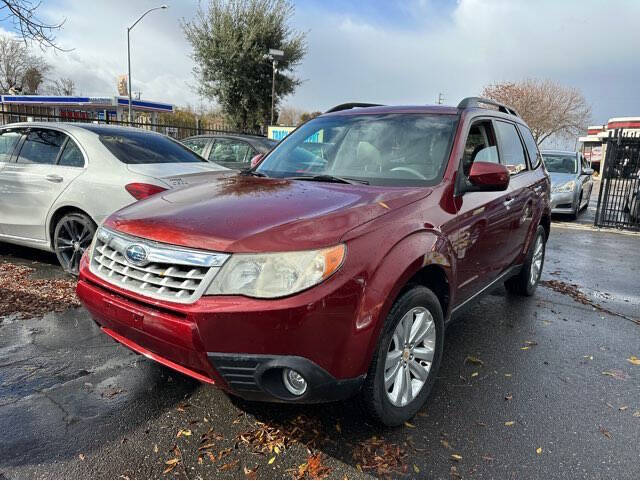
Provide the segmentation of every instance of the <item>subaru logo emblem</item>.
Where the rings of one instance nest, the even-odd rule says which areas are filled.
[[[146,247],[140,244],[131,244],[126,248],[125,252],[125,256],[128,262],[135,265],[140,266],[145,265],[147,262],[148,252]]]

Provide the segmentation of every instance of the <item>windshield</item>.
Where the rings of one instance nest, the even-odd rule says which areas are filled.
[[[113,155],[125,164],[151,164],[197,162],[207,162],[185,146],[163,135],[132,131],[130,132],[121,132],[110,134],[101,134],[99,137],[101,141]]]
[[[543,154],[544,163],[547,171],[557,173],[564,173],[573,174],[577,173],[577,159],[576,155],[561,155]]]
[[[292,177],[332,176],[379,185],[411,186],[416,185],[433,185],[439,182],[448,158],[457,120],[456,115],[398,114],[367,114],[319,117],[308,122],[286,137],[265,159],[256,170],[268,176],[281,178]]]

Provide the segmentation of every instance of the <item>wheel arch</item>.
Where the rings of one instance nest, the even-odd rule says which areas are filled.
[[[47,224],[47,239],[52,250],[54,249],[54,241],[53,237],[55,232],[55,227],[59,220],[66,215],[70,213],[80,213],[85,215],[91,219],[95,224],[97,224],[94,218],[85,210],[77,206],[67,204],[69,205],[58,206],[51,214],[49,220]]]

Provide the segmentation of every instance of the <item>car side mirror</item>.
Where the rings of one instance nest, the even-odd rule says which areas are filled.
[[[463,192],[502,191],[506,190],[509,184],[510,176],[508,169],[503,165],[491,162],[476,161],[472,165],[468,178],[464,181]]]
[[[259,165],[259,164],[262,160],[264,158],[264,154],[263,153],[259,153],[253,157],[252,158],[250,162],[251,168],[253,168]]]
[[[583,173],[584,175],[588,175],[590,176],[594,173],[594,169],[590,168],[585,168],[583,169]]]

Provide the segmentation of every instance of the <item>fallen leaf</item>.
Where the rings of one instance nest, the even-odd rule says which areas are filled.
[[[514,397],[510,394],[505,396],[505,400],[509,401],[513,399],[511,398]]]
[[[464,361],[465,365],[466,363],[483,366],[484,365],[484,361],[476,357],[472,356],[467,356]]]
[[[462,456],[459,454],[454,453],[450,455],[450,458],[455,461],[460,461],[462,460]]]
[[[167,466],[163,472],[163,474],[166,474],[173,470],[178,463],[179,463],[179,459],[177,458],[173,458],[165,462],[166,467]]]
[[[340,423],[336,423],[335,428],[338,433],[341,433],[341,427]]]
[[[586,355],[582,357],[589,360],[593,360],[593,356],[591,355]]]
[[[450,475],[451,477],[456,479],[460,479],[461,477],[457,470],[456,466],[451,466],[450,471]]]
[[[445,447],[447,449],[452,449],[452,448],[449,442],[445,439],[441,439],[440,442],[444,448]]]
[[[530,346],[524,346],[519,349],[523,350],[527,350],[530,349]]]
[[[220,471],[225,471],[229,470],[233,468],[238,464],[240,460],[238,459],[234,460],[224,464],[219,468],[217,469]]]
[[[192,434],[191,430],[187,429],[180,429],[177,434],[177,437],[186,436],[191,436]]]
[[[482,422],[476,421],[476,425],[483,427],[486,427],[487,425],[486,423]]]
[[[632,364],[638,366],[640,366],[640,359],[635,356],[630,356],[630,358],[626,359]]]
[[[624,411],[628,409],[628,406],[623,406],[619,407],[620,412],[621,411]]]
[[[157,444],[155,444],[153,449],[154,453],[157,453],[158,452],[158,448]]]
[[[512,377],[512,374],[508,373],[505,373],[504,376],[507,377]]]
[[[477,372],[473,372],[471,375],[471,377],[475,377],[478,376],[479,373]]]
[[[280,452],[280,450],[278,446],[276,444],[273,449],[276,454],[279,454]]]
[[[80,453],[79,455],[79,459],[81,460],[85,460],[85,458],[84,454]]]
[[[601,426],[600,428],[600,432],[607,438],[610,439],[612,438],[612,434],[605,428]]]
[[[411,428],[415,428],[416,426],[412,424],[407,421],[405,421],[404,424],[406,427]]]
[[[613,379],[622,380],[626,380],[628,376],[623,372],[619,370],[615,369],[611,369],[613,370],[602,371],[602,374],[608,376],[615,378]]]
[[[276,458],[274,455],[273,457],[271,457],[268,461],[268,463],[269,465],[274,463],[274,462]]]
[[[515,423],[515,421],[508,421],[503,424],[506,426],[513,426]]]
[[[640,410],[638,410],[634,412],[632,416],[635,417],[640,417]]]
[[[251,469],[246,466],[244,466],[243,469],[243,471],[247,479],[256,479],[257,475],[256,470],[257,472],[257,467],[253,469]]]
[[[542,449],[543,448],[539,447],[536,450],[536,452],[539,456],[542,452]]]
[[[414,463],[413,468],[414,472],[416,473],[420,473],[420,471],[419,467],[415,464]]]

